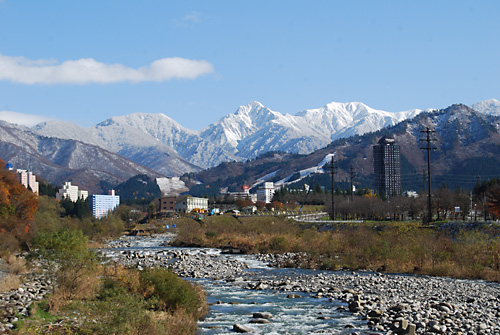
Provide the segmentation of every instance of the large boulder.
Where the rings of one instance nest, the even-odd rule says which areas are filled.
[[[233,331],[240,333],[248,333],[254,331],[251,328],[243,326],[244,325],[238,324],[234,324],[233,327]]]

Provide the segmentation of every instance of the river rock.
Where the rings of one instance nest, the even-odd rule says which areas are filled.
[[[301,298],[301,295],[297,294],[290,294],[285,297],[287,298],[294,299]]]
[[[270,313],[266,312],[254,312],[253,314],[253,318],[261,318],[266,319],[270,319],[274,316]]]
[[[251,320],[250,319],[249,323],[256,324],[267,324],[271,323],[271,321],[267,319],[263,318],[256,318]]]
[[[250,328],[242,325],[240,324],[234,324],[233,327],[233,331],[240,333],[248,333],[253,331],[254,330]]]

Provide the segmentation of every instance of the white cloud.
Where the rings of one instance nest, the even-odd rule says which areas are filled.
[[[198,23],[202,21],[201,18],[201,13],[197,12],[193,12],[183,17],[183,21],[189,21],[191,22]]]
[[[43,122],[51,120],[51,119],[44,117],[36,115],[30,114],[26,114],[10,111],[0,111],[0,120],[15,124],[22,125],[30,127]]]
[[[26,84],[80,84],[97,83],[104,84],[122,82],[160,82],[175,79],[194,79],[202,75],[213,73],[214,69],[212,64],[203,60],[193,60],[177,57],[160,59],[153,62],[150,66],[146,66],[135,69],[119,64],[107,64],[98,62],[91,58],[71,60],[60,63],[54,60],[30,60],[23,57],[13,57],[0,55],[0,80],[3,80]]]

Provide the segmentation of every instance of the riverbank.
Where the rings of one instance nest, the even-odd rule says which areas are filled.
[[[264,254],[253,256],[237,256],[221,254],[217,249],[193,249],[185,248],[168,250],[154,249],[130,251],[120,251],[120,243],[130,243],[125,240],[114,244],[115,251],[109,252],[120,264],[136,267],[170,267],[180,276],[192,278],[208,278],[221,280],[253,290],[273,290],[293,293],[304,292],[319,297],[342,301],[345,310],[364,320],[372,330],[379,333],[414,334],[436,333],[441,334],[500,334],[500,288],[499,284],[482,281],[462,280],[424,276],[391,275],[372,272],[354,272],[312,271],[308,274],[297,274],[292,276],[276,275],[264,278],[256,276],[249,268],[248,262],[244,261],[245,257],[276,266],[290,264],[303,255],[290,253],[280,255]]]
[[[29,307],[33,302],[40,301],[44,296],[50,292],[52,283],[44,273],[31,273],[24,276],[23,281],[17,289],[12,289],[6,292],[0,292],[0,334],[7,333],[14,327],[13,324],[21,318],[29,315]]]
[[[468,334],[500,334],[500,288],[498,284],[482,281],[460,280],[438,277],[394,275],[361,272],[335,273],[328,272],[312,275],[271,279],[248,284],[249,288],[271,289],[283,291],[301,291],[343,301],[347,304],[346,308],[358,316],[366,320],[372,329],[385,332],[390,330],[396,333],[404,333],[401,326],[409,324],[403,328],[409,329],[414,326],[417,333]],[[263,255],[262,260],[274,259],[275,255]]]

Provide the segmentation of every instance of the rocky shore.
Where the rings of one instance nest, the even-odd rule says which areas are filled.
[[[309,292],[319,297],[326,297],[342,301],[348,304],[345,308],[361,318],[366,319],[371,329],[385,333],[410,334],[500,334],[500,288],[498,284],[481,281],[460,280],[423,276],[388,275],[379,273],[335,273],[330,272],[313,275],[270,279],[247,284],[249,288]],[[261,259],[275,263],[277,258],[284,258],[279,255],[262,255]]]
[[[44,276],[46,275],[35,273],[25,275],[23,282],[18,289],[0,293],[0,334],[9,332],[13,327],[14,322],[18,321],[19,317],[27,316],[29,313],[28,308],[33,302],[41,300],[51,290],[51,281]]]
[[[481,281],[460,280],[423,276],[392,275],[370,272],[323,272],[312,275],[278,276],[255,278],[247,271],[248,267],[246,263],[225,255],[205,251],[178,250],[174,251],[140,252],[128,252],[114,253],[119,262],[125,265],[138,267],[155,266],[169,267],[182,277],[221,279],[249,289],[262,290],[266,289],[290,292],[306,292],[315,296],[337,300],[345,303],[344,309],[365,320],[374,333],[405,334],[500,334],[500,285]],[[300,254],[286,254],[282,255],[258,255],[258,259],[275,267],[284,267],[304,260],[306,255]]]

